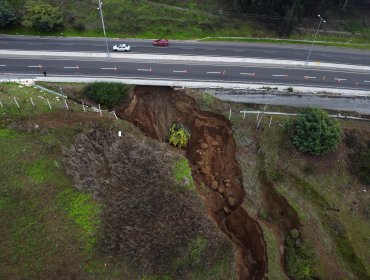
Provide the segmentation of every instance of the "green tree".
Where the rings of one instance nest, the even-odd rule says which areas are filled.
[[[17,22],[17,18],[13,9],[6,0],[0,0],[0,27],[2,28],[6,28],[11,27],[11,26],[16,24]]]
[[[296,122],[293,140],[294,145],[302,152],[308,152],[315,155],[320,155],[332,150],[334,150],[341,140],[341,130],[338,121],[330,118],[326,112],[320,109],[314,108],[307,108],[301,116],[299,116]]]
[[[31,1],[26,4],[26,13],[23,19],[22,24],[27,27],[31,27],[41,31],[52,31],[57,29],[63,25],[63,17],[61,12],[59,8],[51,5],[47,3],[39,2],[35,2]]]
[[[118,83],[100,82],[96,82],[89,85],[86,89],[85,93],[87,97],[99,104],[107,106],[109,109],[124,102],[128,99],[129,95],[128,93],[130,88],[128,85]]]

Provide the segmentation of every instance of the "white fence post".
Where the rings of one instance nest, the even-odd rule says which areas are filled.
[[[49,99],[47,99],[47,103],[48,103],[50,109],[52,109],[51,105],[49,101]]]
[[[14,100],[18,108],[20,108],[20,107],[16,99],[16,97],[14,97]]]

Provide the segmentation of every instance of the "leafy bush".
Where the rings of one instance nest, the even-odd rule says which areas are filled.
[[[299,280],[310,280],[315,278],[316,273],[314,268],[314,264],[315,254],[313,250],[312,246],[308,241],[304,241],[299,238],[299,233],[297,230],[293,230],[287,237],[285,241],[286,251],[285,259],[286,263],[286,267],[288,274],[292,279]]]
[[[73,25],[73,29],[74,29],[79,32],[81,32],[85,30],[85,25],[81,23],[77,23]]]
[[[97,82],[89,85],[87,88],[85,93],[87,97],[99,104],[104,105],[111,108],[124,102],[128,99],[128,92],[130,88],[129,86],[124,84],[118,83],[101,82]]]
[[[7,1],[5,0],[0,0],[0,27],[3,28],[7,28],[17,23],[17,18],[14,11]]]
[[[190,138],[190,133],[188,129],[183,125],[182,124],[174,123],[170,129],[169,132],[169,143],[179,148],[185,148],[187,145]]]
[[[293,140],[294,145],[302,152],[308,152],[315,155],[320,155],[335,149],[341,139],[341,130],[338,121],[330,118],[326,112],[320,109],[314,108],[307,108],[304,112],[297,120],[294,133]]]
[[[214,102],[214,96],[210,94],[206,93],[204,93],[201,98],[201,101],[202,105],[207,106],[211,106]]]
[[[22,24],[27,27],[31,27],[41,31],[52,31],[57,29],[63,25],[63,17],[61,12],[59,8],[51,5],[47,3],[29,1],[26,6],[26,13],[23,19]]]

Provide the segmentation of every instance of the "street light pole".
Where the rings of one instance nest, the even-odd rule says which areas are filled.
[[[105,39],[107,52],[107,57],[110,58],[110,56],[108,44],[106,34],[105,28],[103,15],[102,8],[102,4],[101,0],[99,0],[99,5],[98,9],[100,10],[100,14],[102,22],[103,31]]]
[[[325,21],[320,15],[319,13],[318,16],[320,19],[320,21],[318,27],[316,31],[316,33],[314,37],[314,41],[313,41],[308,55],[306,60],[306,64],[308,64],[308,61],[313,48],[313,46],[315,42],[318,32],[322,22],[326,23],[326,19]]]

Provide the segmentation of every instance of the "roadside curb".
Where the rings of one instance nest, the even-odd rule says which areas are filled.
[[[150,79],[111,78],[103,77],[62,77],[54,76],[56,77],[48,76],[49,77],[37,76],[28,79],[16,78],[1,78],[0,74],[0,82],[21,82],[22,80],[26,80],[50,82],[68,82],[83,83],[102,82],[100,81],[109,82],[113,82],[137,85],[166,86],[175,87],[190,88],[229,89],[251,89],[265,91],[269,88],[272,88],[284,92],[286,92],[288,88],[293,88],[295,93],[305,93],[309,94],[326,93],[334,96],[361,97],[369,97],[370,95],[369,91],[358,90],[316,87],[306,87],[298,85],[285,85],[269,83],[260,84],[254,83],[213,82],[193,81],[177,81]]]

